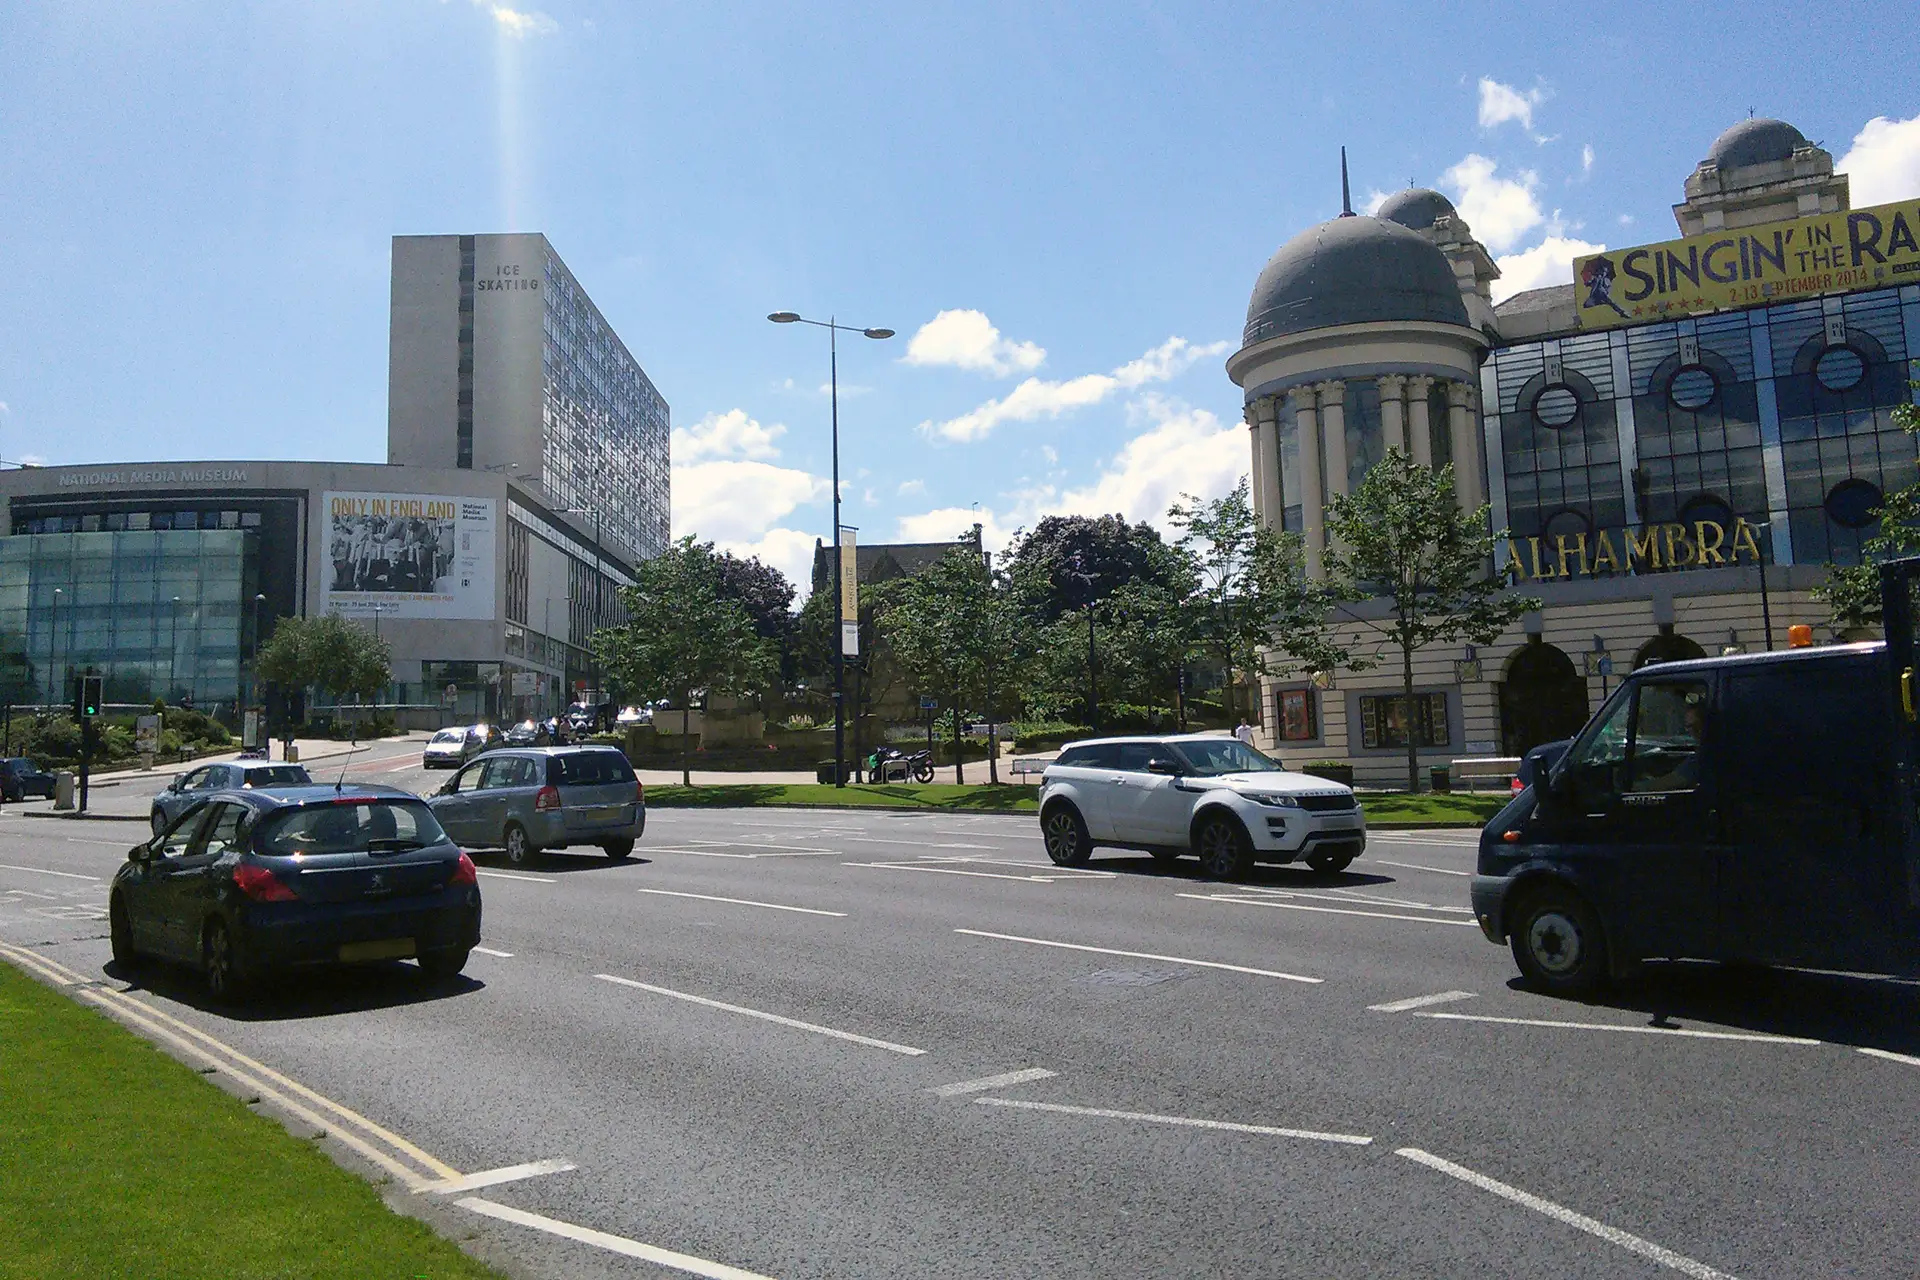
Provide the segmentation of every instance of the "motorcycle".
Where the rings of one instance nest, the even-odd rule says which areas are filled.
[[[879,746],[868,758],[869,779],[878,782],[913,780],[922,783],[931,783],[935,777],[931,753],[925,750],[907,753],[889,746]]]

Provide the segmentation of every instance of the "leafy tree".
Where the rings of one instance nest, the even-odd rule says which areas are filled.
[[[626,688],[646,700],[679,699],[682,709],[683,785],[690,785],[689,709],[696,693],[741,693],[760,688],[771,678],[777,661],[775,646],[757,632],[751,612],[738,600],[725,597],[723,569],[712,545],[686,537],[673,544],[665,553],[638,566],[636,585],[621,592],[629,621],[596,631],[589,642],[597,658]]]
[[[1841,628],[1875,626],[1883,622],[1878,567],[1882,561],[1920,553],[1920,482],[1915,482],[1885,495],[1880,506],[1872,513],[1879,526],[1873,537],[1862,545],[1862,563],[1854,566],[1828,565],[1828,579],[1818,593],[1828,602],[1834,625]],[[1893,408],[1894,421],[1910,436],[1920,435],[1920,405],[1908,403]],[[1920,380],[1908,384],[1920,392]]]
[[[334,612],[316,617],[286,617],[277,623],[270,638],[260,648],[256,664],[259,675],[289,692],[314,688],[331,695],[336,703],[345,695],[371,699],[392,680],[390,647],[367,628]]]
[[[1083,609],[1089,597],[1100,602],[1128,583],[1159,582],[1168,562],[1162,554],[1165,544],[1158,532],[1145,522],[1130,525],[1120,516],[1048,516],[1009,548],[1010,567],[1041,621],[1051,623],[1067,613]]]
[[[1505,583],[1490,574],[1490,558],[1497,535],[1489,530],[1489,507],[1465,513],[1458,506],[1451,463],[1435,471],[1416,464],[1403,452],[1392,450],[1369,470],[1355,493],[1333,497],[1327,507],[1328,548],[1325,559],[1328,591],[1344,600],[1373,595],[1385,605],[1385,615],[1374,619],[1357,612],[1354,619],[1399,650],[1408,723],[1407,742],[1408,791],[1418,792],[1418,727],[1411,722],[1414,699],[1413,656],[1430,645],[1459,642],[1487,644],[1526,612],[1540,607],[1540,600],[1506,593]]]
[[[792,604],[796,589],[777,568],[767,565],[757,557],[743,559],[723,550],[714,557],[721,598],[737,601],[746,609],[758,634],[767,640],[783,641],[793,626]]]

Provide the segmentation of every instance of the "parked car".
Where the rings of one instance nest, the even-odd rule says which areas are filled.
[[[615,717],[616,726],[622,728],[651,724],[653,716],[652,706],[631,705],[622,708]]]
[[[214,791],[308,785],[313,781],[305,768],[297,764],[238,761],[231,763],[204,765],[174,778],[166,789],[155,797],[150,808],[150,826],[156,835],[165,830],[181,813]]]
[[[1255,862],[1289,863],[1299,861],[1324,874],[1344,870],[1365,848],[1365,817],[1351,787],[1287,770],[1282,764],[1234,738],[1213,735],[1097,739],[1067,744],[1045,771],[1040,791],[1040,820],[1048,854],[1057,865],[1081,866],[1096,846],[1146,851],[1165,863],[1194,852],[1208,876],[1227,880],[1244,876]]]
[[[433,735],[423,749],[422,768],[457,767],[502,741],[503,735],[488,723],[444,728]]]
[[[199,797],[164,830],[132,850],[110,886],[109,921],[113,959],[124,966],[149,956],[198,967],[216,999],[237,1000],[256,982],[279,970],[413,957],[431,976],[449,977],[460,972],[480,938],[481,898],[473,863],[447,837],[427,805],[416,796],[390,787],[305,787],[217,791]]]
[[[30,758],[16,757],[0,760],[0,800],[15,802],[20,801],[31,795],[52,799],[55,788],[55,775],[40,769]]]
[[[593,844],[615,860],[629,857],[645,826],[644,790],[623,752],[609,746],[510,748],[492,752],[466,766],[427,800],[443,828],[464,847],[499,847],[511,863],[521,866],[545,851]]]

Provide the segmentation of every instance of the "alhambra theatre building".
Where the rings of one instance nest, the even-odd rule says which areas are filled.
[[[1276,253],[1259,276],[1229,375],[1244,392],[1258,517],[1303,537],[1310,572],[1319,572],[1326,546],[1325,502],[1352,489],[1390,447],[1428,465],[1454,463],[1462,506],[1490,505],[1498,568],[1543,605],[1493,645],[1428,649],[1419,660],[1413,705],[1401,696],[1398,666],[1263,681],[1263,744],[1290,763],[1344,759],[1363,783],[1403,781],[1406,739],[1415,737],[1425,766],[1473,756],[1509,756],[1576,731],[1622,673],[1651,662],[1784,645],[1789,624],[1810,623],[1821,641],[1838,639],[1814,593],[1830,563],[1857,563],[1880,497],[1916,479],[1916,441],[1897,428],[1891,411],[1911,399],[1908,362],[1920,349],[1920,200],[1855,210],[1831,156],[1783,121],[1750,118],[1723,132],[1685,182],[1675,240],[1595,254],[1572,263],[1575,282],[1490,301],[1495,262],[1442,194],[1417,188],[1392,196],[1373,217],[1345,215],[1301,232]]]

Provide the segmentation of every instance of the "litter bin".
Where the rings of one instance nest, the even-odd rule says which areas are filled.
[[[289,740],[285,745],[283,758],[286,763],[297,763],[299,759],[299,750],[296,743]]]
[[[1438,793],[1450,792],[1450,770],[1446,767],[1431,767],[1430,772],[1431,791]]]
[[[835,783],[835,761],[828,760],[817,763],[816,770],[817,782],[822,785],[831,785]],[[853,762],[843,762],[840,768],[841,781],[851,782],[853,777]]]
[[[73,772],[64,770],[55,773],[54,810],[67,811],[76,809],[75,800],[76,780]]]

